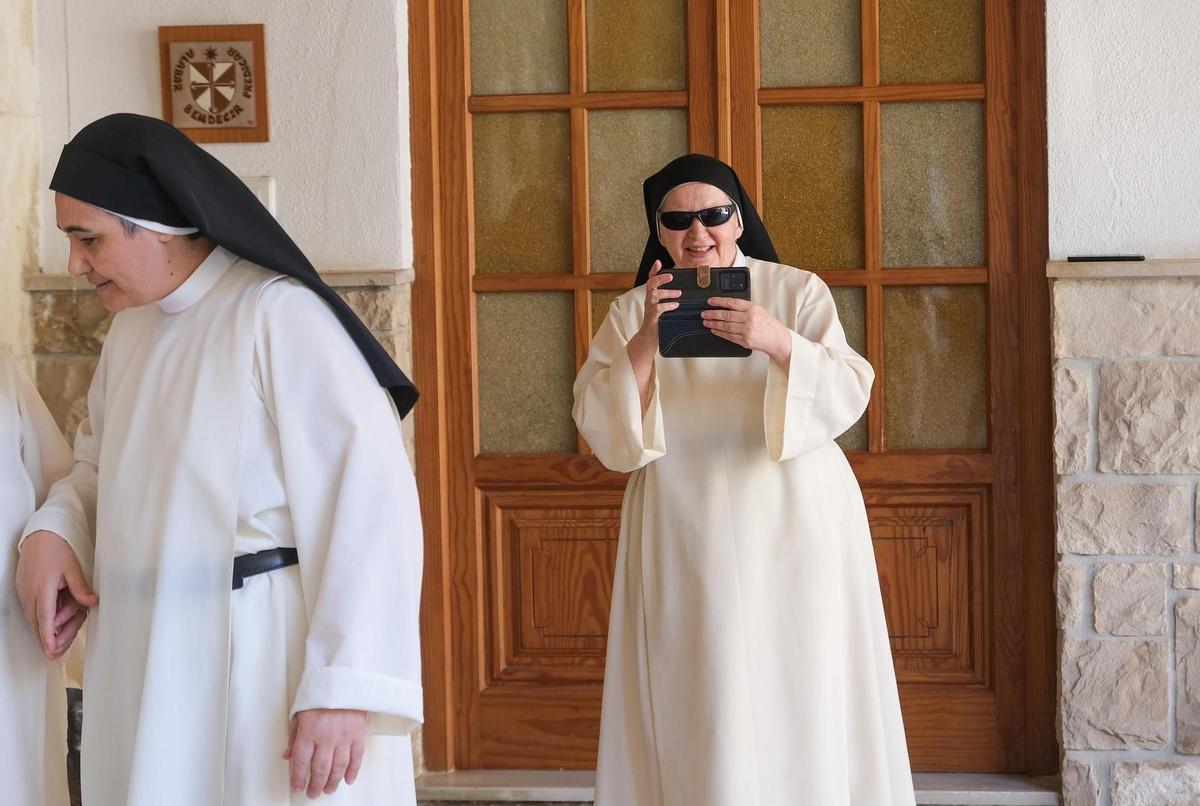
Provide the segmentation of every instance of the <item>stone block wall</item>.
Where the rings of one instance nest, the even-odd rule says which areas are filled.
[[[40,392],[59,425],[70,440],[86,412],[86,395],[111,318],[87,284],[63,275],[27,275],[24,285],[30,296],[34,377]],[[322,272],[322,276],[356,312],[406,373],[411,374],[410,288],[412,270],[380,270],[335,269]],[[406,445],[411,461],[413,455],[413,428],[410,416],[403,422]]]
[[[1153,264],[1141,264],[1138,276],[1098,278],[1075,277],[1052,280],[1055,426],[1054,450],[1057,478],[1057,615],[1060,632],[1060,738],[1063,751],[1063,806],[1180,806],[1200,803],[1200,554],[1196,549],[1197,482],[1200,478],[1200,276],[1153,276]]]

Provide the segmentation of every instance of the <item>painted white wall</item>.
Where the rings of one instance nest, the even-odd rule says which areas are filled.
[[[304,0],[38,0],[39,73],[43,102],[40,188],[46,188],[63,143],[91,120],[120,111],[162,116],[156,27],[164,25],[265,23],[269,94],[270,142],[248,144],[214,144],[204,146],[240,176],[270,175],[276,179],[277,217],[318,268],[353,265],[378,268],[411,267],[411,233],[406,0],[341,3]],[[54,227],[52,193],[42,193],[41,266],[47,272],[65,272],[66,242]]]
[[[1152,258],[1200,256],[1200,3],[1159,0],[1047,0],[1047,56],[1050,258],[1062,259],[1071,254],[1140,253]]]
[[[26,299],[21,282],[23,274],[36,267],[36,188],[40,122],[38,114],[35,47],[34,0],[0,0],[0,350],[7,350],[23,358],[28,352],[30,343],[26,317]]]

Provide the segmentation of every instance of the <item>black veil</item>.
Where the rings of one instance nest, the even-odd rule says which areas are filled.
[[[308,259],[238,176],[172,126],[158,119],[132,114],[113,114],[95,121],[80,131],[64,148],[49,188],[111,212],[173,226],[194,227],[204,236],[242,258],[302,282],[330,305],[380,382],[390,392],[402,417],[411,410],[420,393],[352,310],[320,277]]]
[[[692,182],[700,182],[712,185],[724,191],[739,208],[743,226],[743,233],[736,242],[746,256],[778,263],[776,250],[753,204],[732,168],[720,160],[701,154],[688,154],[675,159],[659,171],[646,179],[643,184],[643,193],[648,229],[648,237],[634,286],[646,283],[652,265],[657,260],[661,261],[664,269],[675,265],[666,249],[659,242],[657,226],[657,213],[664,199],[677,186]]]

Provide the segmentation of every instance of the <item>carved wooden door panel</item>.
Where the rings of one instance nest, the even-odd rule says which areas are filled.
[[[424,625],[428,706],[425,755],[430,768],[592,768],[595,758],[607,625],[624,477],[600,467],[570,422],[571,384],[611,300],[630,287],[644,240],[640,180],[685,150],[717,154],[733,163],[762,211],[784,262],[815,270],[831,285],[851,344],[874,364],[878,377],[867,415],[839,440],[861,481],[867,502],[914,769],[986,771],[1054,769],[1047,577],[1052,561],[1045,497],[1033,486],[1043,476],[1046,385],[1026,376],[1042,359],[1022,346],[1046,331],[1044,306],[1027,304],[1028,266],[1040,285],[1039,251],[1022,256],[1016,65],[1018,14],[1001,0],[570,0],[458,0],[411,3],[416,265],[414,328],[418,378],[425,394],[417,420],[418,468],[428,535]]]

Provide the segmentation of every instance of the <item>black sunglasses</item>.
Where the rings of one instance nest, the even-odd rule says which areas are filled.
[[[659,214],[659,220],[663,226],[670,230],[680,231],[687,230],[690,226],[693,219],[699,219],[702,225],[706,227],[714,227],[724,224],[734,215],[735,207],[731,203],[695,211],[675,211],[663,212]]]

